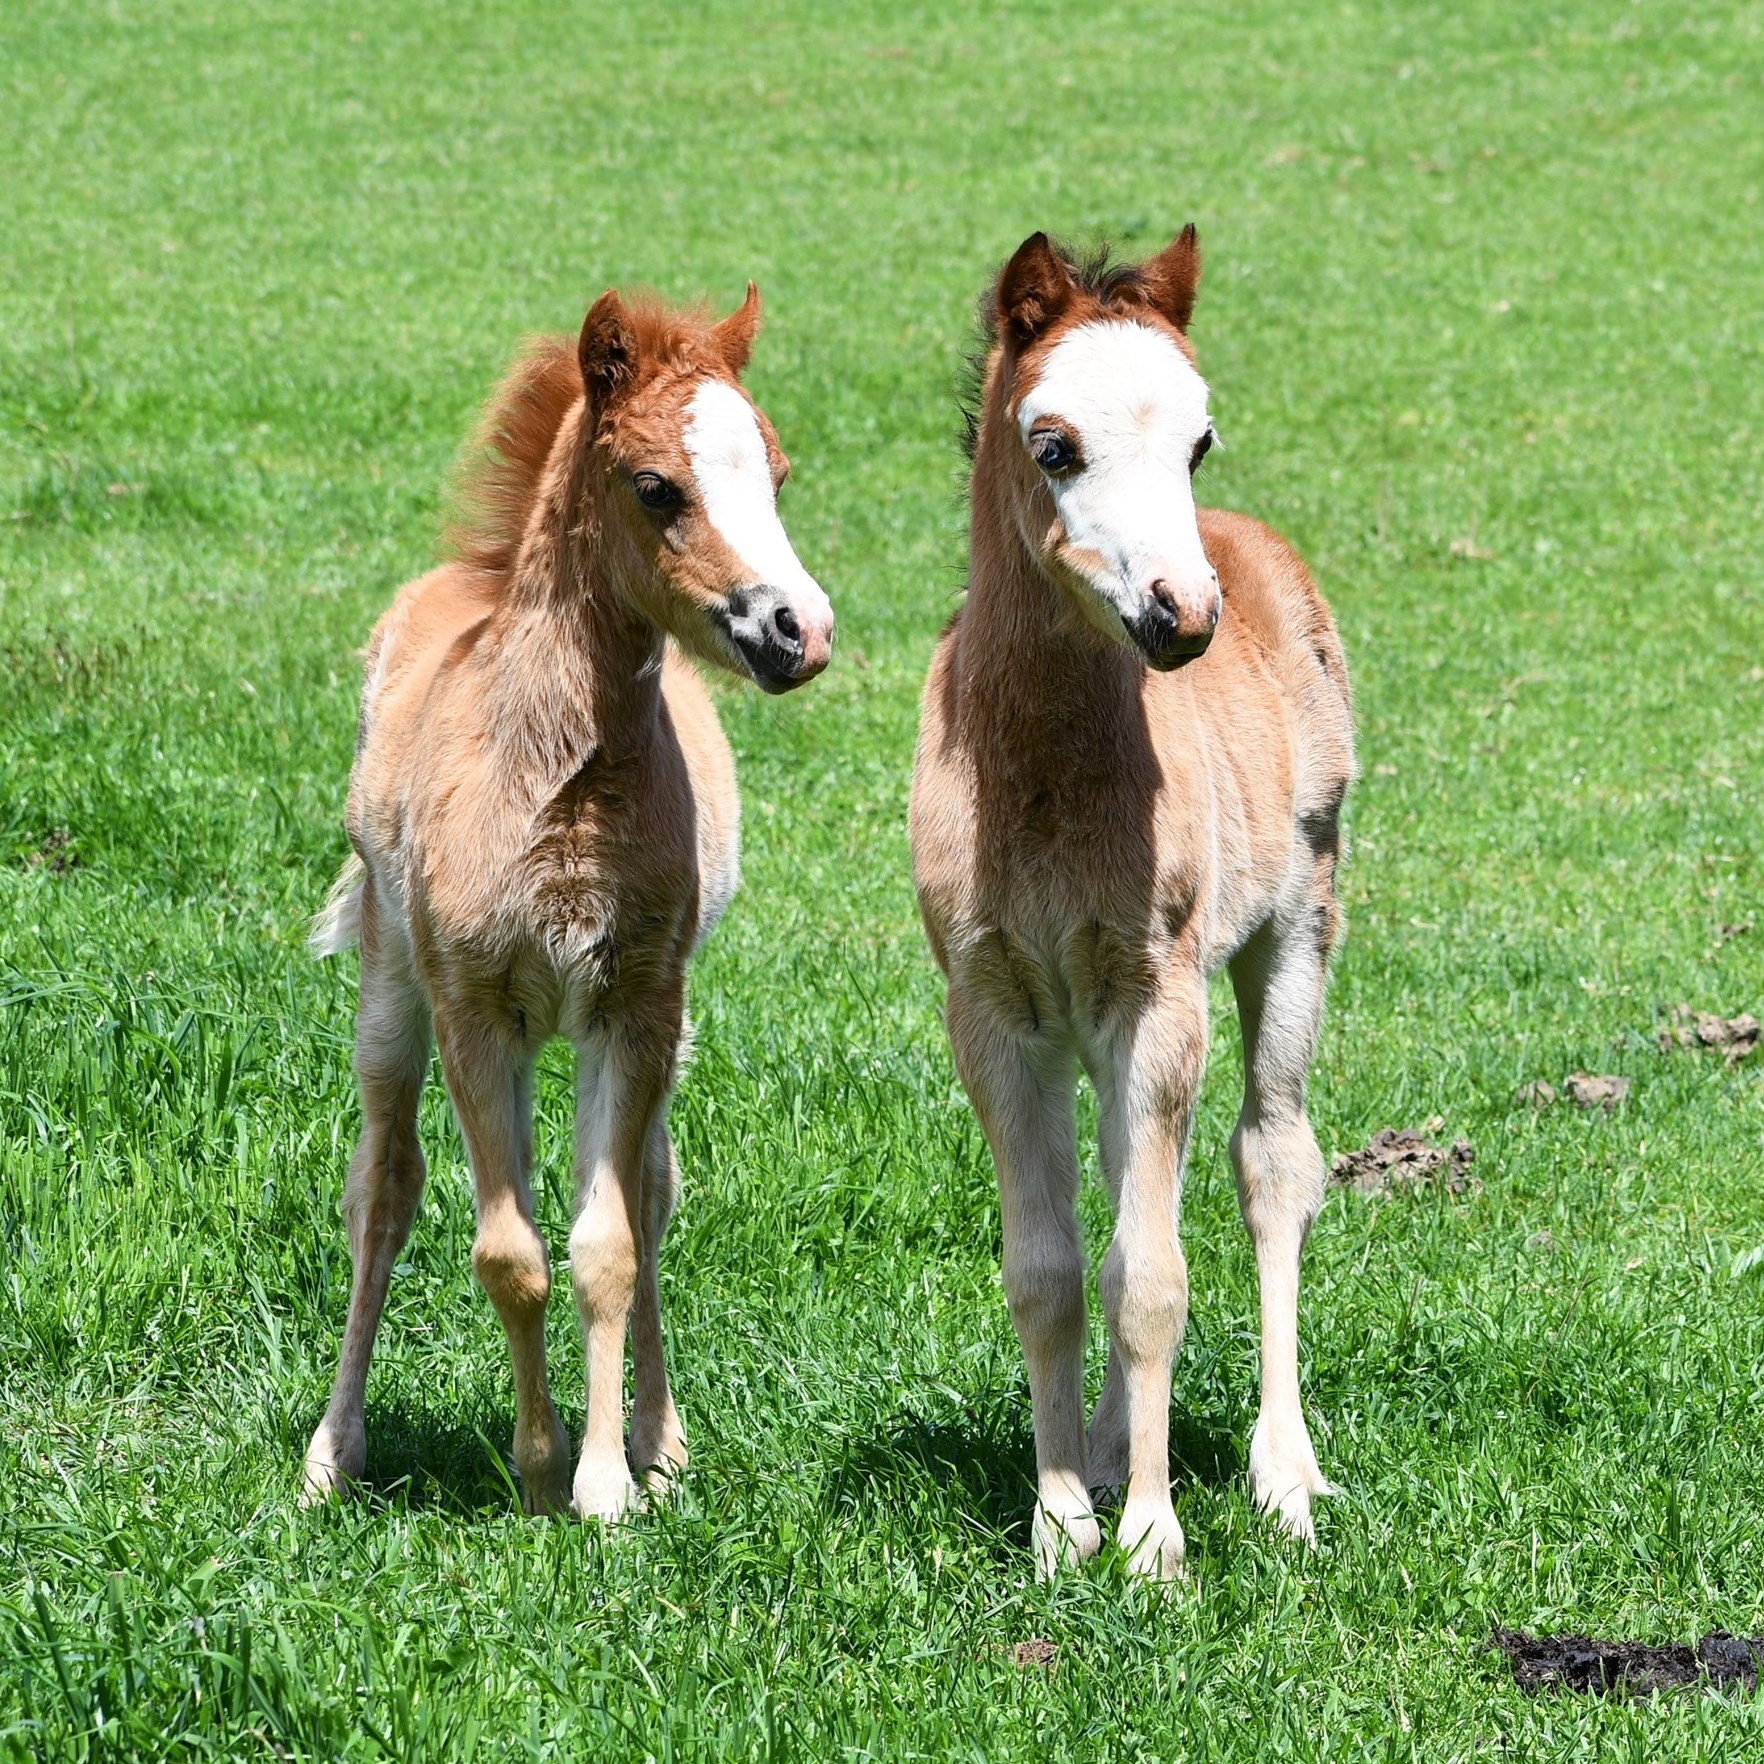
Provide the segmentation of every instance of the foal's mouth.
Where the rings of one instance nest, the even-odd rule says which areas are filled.
[[[756,684],[769,695],[781,695],[816,677],[826,667],[830,651],[830,633],[804,632],[795,610],[779,591],[766,586],[738,589],[725,604],[714,608],[711,615]]]
[[[1210,645],[1216,625],[1185,635],[1167,615],[1161,617],[1141,612],[1136,618],[1121,617],[1122,626],[1131,646],[1153,671],[1173,672],[1204,654]]]

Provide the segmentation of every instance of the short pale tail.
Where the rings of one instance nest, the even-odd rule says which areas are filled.
[[[352,854],[330,889],[325,904],[314,920],[307,940],[310,951],[321,959],[356,946],[359,940],[362,890],[365,882],[365,868],[359,856]]]

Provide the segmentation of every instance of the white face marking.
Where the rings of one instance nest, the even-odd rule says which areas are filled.
[[[767,452],[755,412],[740,392],[723,380],[706,380],[691,398],[683,439],[706,515],[749,574],[746,586],[767,585],[780,591],[803,617],[831,617],[831,609],[821,588],[801,565],[778,518]]]
[[[1086,577],[1125,619],[1137,616],[1151,581],[1163,578],[1178,597],[1212,600],[1218,588],[1199,535],[1189,466],[1194,447],[1209,426],[1206,383],[1169,335],[1133,320],[1096,320],[1078,326],[1056,343],[1017,413],[1025,446],[1038,426],[1058,418],[1078,439],[1084,463],[1068,474],[1046,480],[1069,545],[1100,560],[1102,574],[1087,570]]]

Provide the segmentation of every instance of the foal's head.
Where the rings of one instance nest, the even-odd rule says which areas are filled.
[[[1007,423],[994,451],[984,434],[978,469],[999,471],[1028,548],[1093,625],[1161,671],[1175,668],[1207,648],[1222,610],[1219,581],[1200,540],[1191,478],[1214,439],[1205,386],[1186,336],[1201,268],[1192,225],[1162,253],[1136,266],[1081,268],[1038,232],[1021,246],[1000,274],[991,302],[999,349],[995,387]]]
[[[759,327],[759,298],[751,282],[742,308],[715,326],[608,291],[588,311],[577,349],[586,399],[587,439],[604,473],[602,538],[621,586],[636,608],[693,653],[749,676],[768,692],[779,693],[810,680],[827,666],[834,634],[834,615],[825,593],[800,563],[777,516],[776,497],[789,469],[771,425],[738,382]]]

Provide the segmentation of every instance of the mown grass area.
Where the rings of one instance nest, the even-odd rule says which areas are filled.
[[[1764,1269],[1732,1270],[1764,1237],[1764,1090],[1757,1063],[1655,1048],[1665,1009],[1764,1007],[1763,345],[1763,8],[1642,4],[830,9],[21,3],[0,17],[0,1744],[13,1757],[1742,1758],[1764,1742],[1757,1703],[1527,1701],[1483,1644],[1493,1623],[1664,1639],[1764,1630]],[[1356,679],[1365,776],[1350,801],[1349,924],[1312,1100],[1327,1151],[1436,1114],[1476,1144],[1477,1191],[1332,1198],[1310,1243],[1302,1314],[1308,1399],[1323,1466],[1342,1485],[1307,1556],[1250,1512],[1242,1480],[1255,1392],[1254,1275],[1225,1160],[1238,1044],[1224,992],[1186,1196],[1194,1313],[1176,1374],[1173,1442],[1193,1586],[1166,1603],[1104,1561],[1043,1588],[1028,1573],[1032,1453],[1024,1376],[1000,1292],[990,1163],[951,1070],[909,886],[904,813],[919,678],[961,584],[963,513],[952,387],[989,269],[1038,225],[1148,251],[1192,217],[1208,256],[1196,337],[1224,439],[1203,490],[1288,532],[1336,607]],[[469,1274],[470,1180],[437,1086],[424,1112],[432,1175],[369,1385],[371,1499],[334,1513],[296,1510],[300,1456],[333,1372],[348,1266],[337,1206],[350,1141],[352,964],[309,961],[302,930],[338,862],[360,642],[397,584],[432,559],[444,477],[477,403],[523,333],[574,326],[602,286],[643,281],[731,306],[752,274],[769,312],[751,378],[796,466],[785,519],[842,618],[835,669],[786,703],[721,691],[746,796],[746,886],[693,978],[699,1050],[673,1110],[687,1194],[663,1258],[663,1305],[694,1462],[680,1497],[615,1538],[518,1518],[505,1465],[513,1397],[499,1326]],[[567,1228],[568,1062],[554,1051],[541,1090],[542,1222],[560,1254]],[[1520,1105],[1519,1086],[1582,1068],[1634,1079],[1611,1115]],[[579,1412],[582,1366],[564,1286],[552,1314],[559,1402]],[[1052,1670],[1012,1664],[1026,1638],[1057,1644]]]

